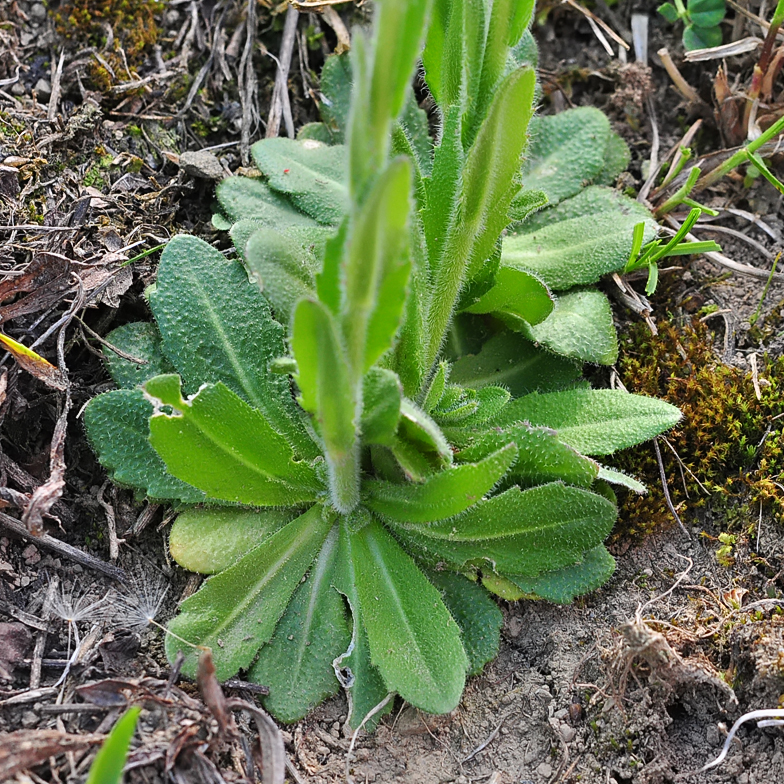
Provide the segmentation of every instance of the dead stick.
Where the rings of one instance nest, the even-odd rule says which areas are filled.
[[[38,545],[50,549],[65,557],[86,567],[102,573],[115,580],[124,584],[129,584],[129,576],[124,569],[105,562],[71,545],[61,541],[46,533],[34,537],[20,521],[0,511],[0,525],[17,535]]]
[[[295,134],[290,109],[286,111],[289,102],[288,93],[288,77],[296,34],[299,12],[292,6],[288,7],[284,27],[274,91],[267,123],[266,138],[273,138],[278,136],[280,128],[281,119],[285,119],[288,138],[294,138]]]

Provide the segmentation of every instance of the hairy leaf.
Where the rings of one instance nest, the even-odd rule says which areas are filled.
[[[252,235],[245,247],[245,261],[251,273],[251,277],[271,303],[279,320],[284,323],[289,322],[295,303],[301,298],[314,296],[315,286],[314,273],[315,259],[295,243],[291,237],[270,229],[260,229]]]
[[[199,591],[181,604],[181,613],[169,623],[170,634],[166,636],[166,654],[172,662],[180,650],[185,656],[183,671],[193,678],[197,669],[198,651],[190,645],[209,646],[212,650],[217,679],[225,680],[251,664],[261,646],[269,641],[295,590],[321,548],[334,522],[334,514],[316,504],[309,510],[258,545],[228,568],[208,579]]]
[[[267,178],[267,182],[272,189],[287,196],[290,201],[303,212],[321,224],[337,225],[349,208],[348,193],[345,183],[346,173],[346,148],[340,145],[328,146],[313,140],[298,141],[282,137],[260,140],[251,147],[251,152],[258,167]]]
[[[533,325],[526,323],[521,324],[521,331],[533,341],[556,354],[571,359],[603,365],[614,365],[618,356],[618,343],[610,305],[605,294],[595,289],[569,291],[558,297],[555,308],[551,315],[539,324]]]
[[[503,267],[498,271],[492,288],[475,302],[464,309],[468,312],[477,314],[492,313],[510,314],[534,325],[546,321],[553,311],[553,300],[544,284],[533,275],[510,267]]]
[[[579,193],[601,173],[605,165],[605,156],[612,131],[607,117],[598,109],[591,107],[578,107],[554,115],[533,117],[530,126],[531,140],[522,173],[524,188],[543,191],[547,196],[550,204],[554,205]]]
[[[119,355],[106,345],[103,350],[109,372],[118,387],[131,389],[160,374],[173,372],[173,367],[162,351],[160,334],[154,324],[146,322],[134,322],[115,329],[106,338],[107,342],[124,353],[144,362],[144,364],[134,362]]]
[[[390,371],[378,368],[372,368],[365,377],[363,392],[363,411],[360,429],[362,434],[363,443],[390,446],[394,443],[395,436],[400,418],[401,395],[400,384],[395,374]]]
[[[494,571],[532,576],[574,564],[588,550],[599,544],[609,535],[617,515],[616,505],[601,496],[583,489],[554,482],[525,490],[514,487],[501,494],[477,504],[460,517],[449,521],[429,524],[391,523],[397,534],[434,562],[447,561],[459,568],[490,562]]]
[[[462,642],[469,660],[469,675],[479,674],[486,663],[497,657],[500,641],[500,630],[503,623],[503,616],[497,605],[482,587],[461,575],[445,571],[429,570],[427,574],[430,581],[440,591],[443,602],[460,628]]]
[[[413,561],[376,520],[351,535],[352,543],[351,551],[363,621],[368,636],[372,662],[379,670],[387,686],[413,705],[431,713],[446,713],[456,706],[461,696],[469,663],[461,641],[459,628],[446,608],[437,589],[431,585]]]
[[[355,393],[351,380],[351,372],[331,314],[320,302],[306,299],[299,302],[295,311],[292,335],[292,347],[298,366],[297,381],[302,392],[301,401],[303,408],[314,416],[324,442],[330,474],[330,486],[333,496],[342,511],[350,511],[357,502],[358,470],[357,460],[358,440]]]
[[[492,423],[498,426],[524,421],[534,425],[550,427],[556,430],[559,439],[585,455],[605,455],[649,439],[674,426],[681,418],[680,410],[663,401],[618,390],[597,390],[581,388],[543,394],[533,393],[511,402]]]
[[[517,448],[511,443],[475,464],[465,464],[446,469],[430,477],[418,485],[400,485],[378,480],[367,480],[362,487],[366,494],[365,503],[370,509],[389,518],[410,522],[427,522],[452,517],[474,505],[503,477],[516,458]]]
[[[156,289],[149,295],[150,305],[161,333],[164,352],[182,377],[185,392],[192,395],[205,383],[221,382],[262,412],[278,431],[283,434],[302,458],[314,458],[319,450],[306,432],[301,411],[296,406],[286,377],[269,373],[269,362],[285,353],[284,330],[272,317],[267,301],[239,263],[225,259],[220,252],[195,237],[180,235],[169,242],[161,256]]]
[[[84,409],[84,422],[88,437],[102,464],[117,483],[143,490],[148,498],[162,500],[176,500],[188,503],[199,503],[206,499],[205,493],[173,476],[168,472],[165,464],[149,442],[149,419],[153,412],[153,406],[145,397],[141,388],[110,391],[93,398]]]
[[[477,389],[490,385],[503,385],[516,397],[535,391],[553,391],[573,385],[581,376],[580,368],[577,364],[536,348],[527,340],[514,332],[500,332],[484,343],[479,354],[462,356],[453,365],[451,378],[454,382]]]
[[[518,449],[517,459],[510,469],[510,476],[517,483],[528,486],[561,480],[569,484],[589,488],[598,476],[599,465],[559,440],[557,432],[545,427],[535,427],[525,422],[501,428],[494,428],[478,436],[465,448],[459,451],[456,456],[459,462],[472,462],[481,459],[509,443],[514,443]]]
[[[257,224],[281,230],[294,226],[317,226],[314,220],[301,212],[283,195],[274,191],[260,178],[238,177],[227,177],[216,187],[216,196],[221,208],[232,224],[244,219],[251,219]]]
[[[157,409],[150,420],[150,442],[173,475],[201,489],[213,498],[230,502],[261,506],[291,505],[314,500],[323,491],[313,468],[307,463],[295,461],[290,446],[270,425],[259,411],[252,408],[223,384],[206,385],[194,396],[185,401],[181,396],[179,376],[166,375],[150,380],[145,386],[146,393]]]
[[[537,578],[529,578],[518,575],[504,575],[507,579],[513,582],[525,594],[532,598],[539,598],[561,604],[567,604],[577,597],[601,587],[612,576],[615,566],[615,561],[602,544],[585,553],[579,564],[541,575]]]
[[[601,466],[597,478],[604,481],[627,488],[638,494],[642,495],[647,493],[647,487],[634,478],[620,471],[610,468]]]
[[[342,331],[354,377],[362,375],[391,347],[402,316],[410,267],[408,255],[408,236],[409,196],[411,184],[411,165],[406,159],[398,158],[380,175],[355,219],[348,240],[348,248],[342,273],[343,304]]]
[[[656,225],[647,209],[637,202],[610,189],[592,186],[557,206],[535,214],[523,224],[518,234],[504,238],[501,265],[534,272],[552,290],[561,291],[580,285],[596,282],[602,275],[624,269],[631,251],[634,225],[643,221],[646,225],[644,241],[648,242],[655,237]]]
[[[333,660],[345,651],[351,639],[343,597],[331,586],[338,548],[338,525],[332,527],[304,582],[300,583],[278,624],[270,641],[262,647],[257,660],[250,670],[248,676],[250,681],[267,685],[270,690],[269,696],[263,698],[264,706],[283,722],[297,721],[324,699],[338,691],[339,685],[333,667]]]
[[[204,574],[212,574],[226,569],[239,558],[299,515],[294,509],[268,509],[260,510],[225,507],[199,507],[181,512],[172,526],[169,536],[169,547],[171,555],[180,566],[191,571]]]
[[[358,580],[354,548],[356,541],[344,517],[340,527],[339,551],[334,576],[334,587],[344,596],[350,607],[353,621],[351,643],[344,654],[335,660],[336,673],[345,689],[349,705],[348,724],[356,730],[368,714],[386,698],[390,690],[384,681],[378,668],[372,663],[369,642],[363,619],[363,613],[357,589]],[[376,727],[381,717],[392,709],[393,701],[389,700],[388,705],[365,722],[364,727],[369,733]],[[360,506],[354,514],[366,524],[372,522],[369,513]]]

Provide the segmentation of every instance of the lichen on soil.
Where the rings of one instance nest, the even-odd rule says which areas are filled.
[[[349,760],[345,698],[334,698],[298,724],[283,728],[287,752],[301,781],[329,784],[352,780],[421,784],[515,783],[655,784],[679,781],[767,784],[784,781],[784,736],[780,728],[745,726],[724,764],[711,773],[690,775],[719,753],[726,729],[746,710],[784,707],[784,541],[783,512],[784,285],[775,279],[763,299],[764,280],[731,275],[705,258],[677,259],[651,302],[658,334],[620,303],[614,308],[623,350],[611,382],[679,404],[686,417],[660,444],[668,490],[684,530],[675,525],[660,483],[658,463],[650,443],[620,456],[616,464],[644,479],[649,495],[621,498],[621,518],[611,543],[619,568],[607,587],[564,608],[539,602],[502,603],[504,623],[500,656],[469,683],[460,706],[449,716],[427,717],[400,702],[372,736],[362,734]],[[89,0],[44,3],[17,0],[0,4],[0,316],[5,332],[57,361],[58,324],[76,299],[85,298],[64,335],[63,350],[73,398],[65,443],[66,485],[46,524],[49,534],[109,564],[116,547],[117,565],[169,590],[149,599],[163,624],[198,583],[166,560],[166,528],[172,513],[108,484],[84,437],[78,412],[93,395],[109,387],[99,340],[117,325],[150,317],[142,293],[155,279],[156,254],[141,255],[180,231],[192,232],[226,249],[229,243],[210,227],[214,175],[180,167],[181,154],[207,148],[220,172],[243,171],[242,124],[250,118],[250,140],[264,137],[286,5],[258,1],[254,47],[245,53],[248,2],[235,0],[204,3]],[[97,571],[0,527],[0,733],[22,732],[39,743],[49,730],[83,738],[109,730],[126,699],[144,706],[127,782],[245,782],[244,753],[230,753],[194,683],[172,684],[159,630],[151,624],[122,629],[116,584]],[[535,33],[540,45],[543,113],[583,104],[603,107],[632,150],[632,164],[618,185],[635,196],[646,177],[655,127],[662,156],[700,115],[704,125],[694,144],[700,155],[722,148],[722,129],[713,120],[711,85],[715,64],[683,63],[678,30],[655,15],[656,1],[597,3],[592,11],[630,40],[631,12],[650,16],[649,53],[667,45],[705,105],[689,105],[676,93],[656,54],[650,67],[608,56],[584,16],[564,4],[539,3]],[[64,398],[6,360],[0,369],[0,515],[19,517],[19,494],[30,494],[50,477],[50,446]],[[768,272],[784,231],[781,196],[765,182],[739,173],[701,196],[710,206],[750,213],[770,231],[738,214],[722,213],[720,224],[756,241],[715,233],[728,256]],[[294,126],[318,119],[318,69],[339,40],[327,16],[302,12],[288,83]],[[83,781],[95,751],[90,744],[54,758],[43,757],[13,781]],[[336,9],[347,26],[367,19],[367,9],[347,4]],[[55,686],[74,647],[74,630],[85,645],[62,685]],[[241,71],[249,55],[256,81],[249,105]],[[729,60],[734,75],[750,74],[753,56]],[[244,713],[237,720],[245,743],[254,743],[255,729]],[[0,780],[10,747],[0,738]],[[259,697],[237,687],[227,692],[251,701]],[[69,623],[62,616],[81,607],[87,614]]]

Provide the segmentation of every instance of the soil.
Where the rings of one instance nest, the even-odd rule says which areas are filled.
[[[234,731],[165,660],[160,631],[148,618],[164,623],[198,583],[167,560],[166,527],[172,514],[108,483],[83,434],[78,414],[87,400],[110,385],[99,354],[100,337],[124,322],[147,318],[143,290],[154,281],[157,252],[135,259],[181,230],[225,243],[209,224],[214,180],[248,165],[245,143],[266,133],[285,8],[264,0],[255,5],[257,38],[250,69],[244,69],[247,1],[145,3],[92,0],[44,3],[9,0],[0,4],[0,316],[4,332],[58,364],[70,382],[70,413],[57,377],[44,383],[5,358],[0,367],[0,734],[0,763],[0,779],[21,782],[84,782],[97,745],[129,700],[145,705],[126,782],[243,782],[255,730],[243,712]],[[780,726],[742,726],[723,764],[707,773],[696,772],[720,753],[728,728],[746,711],[784,707],[784,527],[767,508],[752,511],[738,497],[717,505],[682,505],[683,529],[673,524],[642,537],[615,536],[618,571],[605,588],[566,607],[537,602],[506,603],[500,655],[469,683],[460,706],[450,715],[432,717],[399,703],[372,736],[361,732],[351,753],[344,698],[330,700],[299,724],[282,728],[293,781],[328,782],[662,784],[678,781],[772,784],[784,781],[784,734]],[[648,14],[650,67],[605,51],[585,16],[569,5],[540,4],[535,32],[540,45],[544,113],[582,104],[603,108],[632,149],[632,162],[620,185],[636,193],[643,184],[656,137],[661,160],[697,118],[704,122],[693,146],[702,155],[725,149],[727,125],[714,111],[712,84],[717,62],[685,63],[678,29],[655,14],[656,1],[597,2],[593,13],[629,41],[632,13]],[[708,318],[719,360],[750,370],[752,353],[783,353],[784,283],[737,274],[702,257],[678,260],[653,301],[654,315],[684,325],[696,314]],[[694,232],[720,241],[728,257],[768,274],[784,230],[782,196],[760,178],[750,182],[738,175],[701,194],[702,202],[722,210],[716,224],[736,233]],[[293,125],[318,119],[317,74],[324,57],[339,45],[340,27],[365,20],[368,9],[338,6],[340,17],[302,12],[288,84]],[[44,538],[19,534],[21,511],[56,480],[58,458],[65,461],[63,493],[43,515]],[[666,45],[701,101],[690,103],[675,90],[656,52]],[[747,84],[754,56],[728,59],[730,83]],[[135,590],[122,591],[110,577],[113,565],[134,576]],[[223,691],[252,705],[256,695],[239,681]],[[615,310],[620,333],[639,316],[619,305]],[[724,41],[760,31],[728,22]],[[666,463],[669,482],[678,481],[676,463]],[[75,643],[81,654],[62,676]],[[80,562],[59,543],[80,548]],[[716,539],[732,529],[729,549]],[[68,428],[58,443],[58,422]]]

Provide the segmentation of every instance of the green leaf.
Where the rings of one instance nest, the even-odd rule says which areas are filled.
[[[597,463],[559,440],[557,434],[549,428],[534,427],[525,422],[502,428],[495,428],[480,435],[455,456],[459,462],[474,462],[483,458],[509,443],[514,443],[518,449],[518,457],[510,469],[509,477],[517,483],[528,486],[559,481],[589,489],[600,472]]]
[[[494,571],[536,577],[543,573],[571,565],[580,560],[584,552],[600,544],[610,533],[617,517],[616,506],[598,494],[554,482],[522,491],[516,487],[476,505],[462,516],[451,521],[425,525],[406,524],[395,521],[390,524],[399,537],[432,562],[448,561],[459,569],[490,564]]]
[[[349,54],[345,53],[327,57],[322,68],[320,79],[320,87],[321,99],[319,105],[319,109],[322,119],[330,134],[333,144],[343,144],[349,115],[352,84],[352,74]]]
[[[346,692],[349,707],[348,724],[353,729],[357,729],[365,717],[384,700],[390,691],[377,668],[372,664],[369,644],[357,588],[356,558],[353,551],[355,541],[345,517],[340,524],[340,547],[334,574],[334,587],[344,596],[350,607],[353,620],[351,643],[346,652],[335,660],[336,672]],[[363,725],[367,732],[372,732],[382,716],[392,710],[393,704],[391,699],[386,708],[379,711]],[[365,524],[371,523],[368,511],[359,506],[354,515],[362,518]]]
[[[446,571],[431,570],[426,573],[430,581],[440,591],[443,602],[460,628],[462,642],[469,660],[469,675],[477,675],[486,664],[497,656],[500,642],[500,630],[503,623],[503,616],[499,608],[482,587],[461,575]]]
[[[605,455],[647,440],[676,425],[681,418],[681,413],[677,408],[663,401],[618,390],[574,389],[543,394],[532,393],[511,402],[492,423],[498,427],[517,422],[526,422],[555,429],[560,440],[584,454],[593,455]]]
[[[659,6],[657,10],[668,22],[673,23],[677,22],[680,16],[676,8],[672,3],[666,2]]]
[[[325,244],[322,267],[320,271],[315,275],[318,298],[335,316],[339,315],[341,300],[340,277],[349,225],[349,216],[346,216],[337,231]]]
[[[475,302],[464,309],[468,312],[477,314],[492,313],[507,313],[522,319],[531,324],[538,324],[546,320],[553,311],[553,301],[546,286],[533,275],[510,267],[503,267],[498,271],[492,288]]]
[[[431,713],[447,713],[456,707],[461,696],[469,663],[461,641],[459,628],[446,608],[437,589],[429,582],[411,559],[376,520],[351,535],[352,545],[351,549],[362,618],[368,637],[372,662],[379,670],[387,686],[413,705]]]
[[[131,707],[117,721],[109,735],[99,750],[91,767],[85,784],[121,784],[126,760],[141,708],[137,707]]]
[[[597,478],[615,485],[623,486],[638,494],[643,495],[647,493],[647,487],[634,478],[620,471],[601,466]]]
[[[218,680],[224,680],[249,667],[261,646],[269,641],[294,592],[320,550],[335,520],[335,515],[318,504],[262,542],[228,568],[208,579],[196,594],[186,599],[180,606],[181,613],[168,623],[170,633],[166,637],[166,652],[170,661],[174,661],[180,649],[185,656],[183,671],[193,678],[197,670],[198,650],[191,645],[211,648]]]
[[[644,206],[612,190],[593,185],[555,207],[541,211],[525,222],[519,234],[507,236],[503,241],[501,265],[531,271],[553,290],[560,291],[576,286],[596,282],[602,275],[621,270],[625,267],[632,246],[634,226],[643,220],[646,224],[646,243],[655,236],[657,226]]]
[[[507,216],[512,199],[519,189],[515,181],[526,140],[525,132],[533,113],[533,96],[535,84],[535,72],[528,68],[520,68],[509,74],[494,94],[486,118],[479,129],[475,142],[467,154],[462,176],[460,244],[471,242],[468,270],[469,279],[474,276],[491,253],[496,241],[508,222]]]
[[[410,206],[411,168],[409,161],[399,157],[379,176],[353,223],[347,242],[348,248],[342,272],[343,301],[342,306],[342,331],[354,377],[363,375],[391,346],[402,317],[410,268],[408,249],[408,219]]]
[[[226,569],[243,555],[299,515],[293,509],[270,509],[258,510],[222,507],[200,507],[186,510],[178,515],[169,533],[169,547],[171,555],[180,566],[190,571],[205,574],[212,574]]]
[[[570,603],[576,597],[597,589],[609,580],[615,570],[615,561],[602,544],[586,553],[580,563],[554,572],[544,574],[537,578],[528,578],[517,575],[504,575],[530,597],[545,599],[552,602],[562,604]]]
[[[605,365],[613,365],[618,357],[618,343],[610,305],[605,294],[598,290],[588,289],[568,292],[558,297],[554,311],[547,319],[537,325],[521,324],[521,330],[528,338],[552,352],[570,359]]]
[[[523,35],[530,25],[533,15],[535,4],[534,0],[519,0],[512,4],[512,8],[507,41],[508,46],[513,47],[518,43]]]
[[[531,215],[546,207],[549,204],[547,195],[543,191],[523,189],[519,191],[513,199],[510,205],[509,214],[509,219],[514,222],[523,222]]]
[[[143,360],[145,364],[139,364],[124,358],[105,346],[103,352],[110,375],[119,387],[131,389],[144,383],[154,376],[172,372],[174,368],[164,355],[161,346],[160,335],[155,325],[148,322],[134,322],[115,329],[106,338],[107,342],[116,348],[137,359]]]
[[[195,394],[202,384],[221,382],[260,411],[291,444],[301,457],[311,459],[320,453],[307,433],[303,416],[291,395],[288,378],[270,373],[270,362],[286,353],[283,327],[272,318],[268,303],[255,284],[250,283],[246,272],[238,262],[225,259],[219,251],[195,237],[180,235],[170,241],[162,253],[155,290],[149,294],[150,305],[161,333],[163,351],[180,374],[186,394]]]
[[[689,24],[684,29],[682,38],[685,50],[690,51],[698,49],[711,48],[721,45],[723,40],[723,35],[720,27],[700,27],[693,24]]]
[[[270,425],[259,411],[252,408],[223,384],[206,385],[194,396],[186,400],[181,396],[179,376],[167,375],[150,380],[144,388],[156,409],[150,421],[150,442],[173,475],[203,490],[213,498],[230,502],[261,506],[279,506],[314,501],[323,490],[313,468],[307,463],[295,461],[290,446]]]
[[[324,122],[310,122],[300,127],[296,134],[297,141],[304,141],[309,140],[318,142],[326,145],[330,145],[343,142],[337,140],[335,135]],[[217,225],[216,228],[221,228]]]
[[[401,418],[398,431],[398,437],[414,445],[422,451],[431,453],[437,458],[438,465],[447,465],[452,463],[452,451],[450,446],[440,429],[433,419],[407,398],[402,398],[401,403]]]
[[[444,110],[459,102],[461,97],[463,72],[465,65],[465,52],[466,38],[463,33],[466,0],[434,0],[431,21],[428,29],[422,56],[426,82],[437,105]]]
[[[315,293],[314,269],[316,265],[316,259],[301,248],[290,237],[270,229],[260,229],[252,235],[245,248],[244,256],[252,277],[271,303],[279,320],[285,323],[289,321],[296,301],[304,297],[313,297]]]
[[[553,391],[573,385],[581,376],[581,370],[577,364],[560,358],[538,349],[516,332],[500,332],[485,342],[478,354],[462,356],[453,364],[451,380],[464,386],[479,389],[489,385],[501,385],[507,388],[515,398],[534,391]]]
[[[246,219],[251,219],[258,224],[281,230],[294,226],[312,226],[317,225],[314,220],[301,212],[284,196],[272,190],[261,178],[241,177],[228,177],[219,183],[216,189],[216,196],[223,211],[231,223]]]
[[[338,548],[339,526],[335,525],[330,531],[305,580],[298,586],[269,643],[262,647],[256,662],[249,671],[248,678],[251,682],[267,685],[270,690],[269,696],[263,698],[264,707],[283,722],[293,722],[303,717],[314,707],[339,689],[332,662],[347,649],[351,639],[343,597],[331,586]]]
[[[423,400],[422,407],[429,415],[439,403],[444,393],[447,381],[450,375],[451,367],[449,363],[445,361],[440,361],[426,391]]]
[[[688,0],[687,6],[688,16],[694,26],[698,28],[717,28],[724,19],[726,12],[726,6],[724,0]]]
[[[83,418],[89,440],[101,463],[109,472],[113,480],[119,484],[141,489],[150,499],[177,500],[187,503],[200,503],[207,498],[202,491],[172,476],[167,470],[163,461],[155,451],[149,441],[149,419],[153,412],[153,407],[140,387],[132,390],[116,390],[99,395],[91,400],[85,408]]]
[[[494,0],[491,4],[481,70],[481,75],[477,92],[471,95],[473,105],[469,104],[469,111],[466,120],[468,139],[473,138],[474,127],[478,127],[487,115],[489,106],[498,87],[507,70],[509,46],[517,43],[520,22],[516,17],[522,10],[516,8],[519,0]],[[526,0],[525,5],[529,7],[530,3]],[[509,38],[516,38],[512,42]]]
[[[461,175],[465,158],[461,138],[461,107],[457,105],[446,109],[444,116],[439,142],[434,151],[432,173],[430,177],[424,180],[425,202],[422,208],[422,227],[426,240],[429,265],[432,271],[440,264],[450,226],[450,222],[454,220]]]
[[[287,196],[296,207],[321,224],[337,225],[349,208],[348,192],[345,184],[346,176],[346,148],[340,145],[327,146],[313,140],[298,141],[282,137],[259,140],[251,148],[251,152],[258,167],[267,178],[267,182],[272,189]]]
[[[614,186],[618,178],[629,166],[631,155],[628,145],[615,131],[611,131],[607,146],[605,150],[604,162],[601,172],[593,179],[593,184],[597,185]]]
[[[404,133],[413,156],[414,161],[421,176],[429,176],[432,171],[433,140],[430,135],[429,122],[427,113],[420,108],[413,88],[409,85],[403,111],[398,120],[398,128]]]
[[[399,380],[391,371],[379,368],[372,368],[364,378],[363,393],[363,413],[360,427],[363,444],[379,444],[387,446],[393,445],[400,418],[401,392]]]
[[[465,282],[480,274],[484,263],[490,256],[501,233],[506,228],[508,211],[513,197],[519,189],[515,181],[526,137],[525,132],[531,115],[535,76],[531,69],[522,68],[511,73],[498,88],[488,113],[467,156],[462,175],[460,220],[452,226],[433,280],[426,359],[428,364],[435,360],[453,316],[453,307]]]
[[[366,480],[363,484],[366,505],[373,511],[386,517],[409,522],[427,522],[449,518],[464,511],[479,501],[505,475],[517,456],[517,448],[512,443],[474,464],[465,464],[446,469],[430,477],[420,484],[399,485],[379,480]]]
[[[463,419],[459,424],[463,427],[475,427],[495,417],[504,408],[511,398],[511,394],[503,387],[487,386],[475,392],[475,398],[477,407],[475,411]]]
[[[332,315],[320,302],[306,299],[300,301],[295,310],[291,344],[298,367],[297,383],[301,389],[301,406],[313,416],[324,442],[330,475],[330,489],[340,511],[350,512],[358,499],[358,485],[359,481],[357,457],[358,441],[357,424],[355,420],[357,404],[349,366],[339,339]]]
[[[551,205],[556,205],[565,199],[577,195],[602,172],[605,164],[605,157],[611,134],[609,119],[599,110],[592,107],[579,107],[552,115],[533,117],[530,124],[531,140],[522,172],[524,188],[542,191],[546,194]]]

